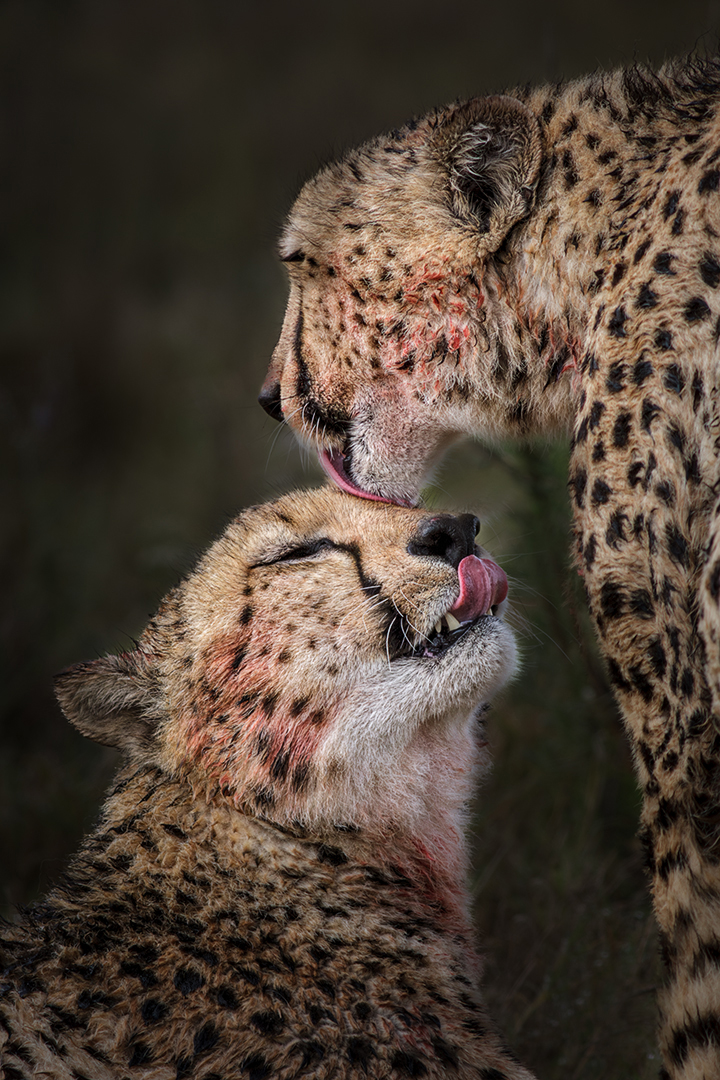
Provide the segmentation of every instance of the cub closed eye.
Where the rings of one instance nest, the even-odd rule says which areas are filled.
[[[337,545],[327,538],[319,538],[281,551],[254,565],[265,566],[295,563],[310,559],[326,550],[335,549]]]

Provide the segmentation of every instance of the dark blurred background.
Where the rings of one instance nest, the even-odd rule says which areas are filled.
[[[317,483],[318,473],[256,405],[255,398],[281,322],[286,287],[273,247],[281,220],[301,182],[341,149],[445,100],[640,61],[659,62],[696,47],[713,51],[720,19],[718,0],[607,0],[602,4],[525,0],[508,3],[368,0],[364,3],[146,0],[6,0],[0,6],[2,188],[0,461],[2,631],[0,693],[0,909],[6,916],[45,889],[94,817],[116,759],[72,732],[52,700],[51,675],[71,663],[128,647],[164,593],[237,509],[300,483]],[[565,447],[499,448],[494,453],[469,445],[456,449],[427,500],[432,504],[480,511],[486,523],[481,537],[512,575],[517,623],[522,627],[525,673],[490,715],[490,732],[496,765],[478,803],[474,832],[477,919],[487,952],[487,997],[514,1048],[545,1078],[644,1078],[656,1075],[654,991],[658,978],[657,949],[635,833],[639,806],[625,743],[569,567]]]

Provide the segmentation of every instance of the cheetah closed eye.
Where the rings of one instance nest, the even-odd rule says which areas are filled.
[[[194,572],[165,598],[134,651],[78,665],[58,676],[57,692],[65,713],[84,734],[122,749],[125,758],[94,831],[86,838],[59,886],[0,935],[0,1055],[7,1078],[149,1078],[434,1077],[532,1079],[496,1035],[478,992],[479,965],[468,918],[464,810],[482,761],[479,708],[508,678],[516,663],[513,636],[500,616],[508,586],[502,570],[474,545],[478,519],[371,504],[329,489],[291,495],[242,513],[202,558]]]
[[[260,399],[266,409],[319,451],[326,470],[340,487],[363,497],[412,504],[442,449],[462,434],[491,439],[573,430],[571,473],[577,560],[631,741],[643,797],[642,827],[668,975],[661,999],[661,1043],[666,1074],[674,1078],[720,1078],[720,420],[717,355],[720,336],[720,61],[692,57],[655,73],[639,68],[457,104],[435,111],[350,153],[309,181],[295,204],[279,245],[291,279],[286,319]]]

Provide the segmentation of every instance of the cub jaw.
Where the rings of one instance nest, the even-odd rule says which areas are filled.
[[[437,634],[441,634],[445,630],[451,632],[460,629],[463,624],[453,615],[451,611],[448,611],[435,622],[434,626],[434,630]],[[494,616],[497,615],[500,604],[493,604],[486,614]]]

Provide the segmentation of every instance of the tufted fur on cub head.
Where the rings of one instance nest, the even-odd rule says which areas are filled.
[[[480,708],[512,673],[516,649],[501,615],[507,585],[503,573],[474,543],[478,519],[375,504],[326,489],[289,495],[239,515],[162,605],[133,651],[70,668],[56,682],[62,708],[83,733],[120,748],[125,758],[94,831],[86,838],[58,887],[13,926],[0,926],[0,1058],[9,1078],[170,1080],[177,1077],[334,1078],[399,1076],[533,1079],[503,1045],[482,1005],[467,900],[464,811],[483,757]]]

